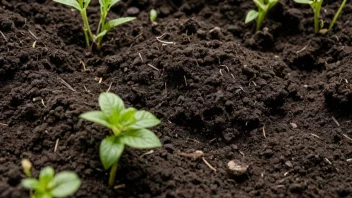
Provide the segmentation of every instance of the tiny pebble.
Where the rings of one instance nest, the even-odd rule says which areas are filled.
[[[238,160],[230,160],[232,161],[228,162],[227,167],[228,172],[232,175],[236,176],[240,176],[246,173],[248,169],[249,165],[246,164]]]

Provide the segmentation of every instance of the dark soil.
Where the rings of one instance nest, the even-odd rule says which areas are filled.
[[[29,193],[19,185],[24,175],[21,168],[21,159],[28,158],[33,162],[35,175],[45,166],[53,166],[57,171],[68,170],[76,171],[82,179],[82,186],[74,197],[318,197],[352,197],[352,42],[352,6],[349,2],[333,30],[325,35],[314,35],[313,30],[313,15],[309,7],[296,4],[288,0],[281,1],[268,16],[262,32],[253,34],[254,24],[245,25],[243,21],[247,11],[254,6],[252,1],[244,0],[183,1],[125,0],[112,9],[110,17],[125,16],[136,11],[138,19],[111,31],[105,39],[102,50],[88,53],[85,46],[79,13],[49,0],[1,0],[0,5],[0,127],[0,197],[26,197]],[[122,97],[128,106],[149,110],[162,120],[162,124],[153,129],[163,142],[164,148],[154,149],[154,153],[140,157],[146,150],[127,149],[120,160],[115,190],[107,186],[108,172],[103,170],[98,154],[99,142],[110,132],[97,125],[78,119],[79,114],[97,108],[97,96],[108,89]],[[226,171],[227,163],[234,158],[250,165],[248,173],[238,178],[229,175]],[[322,14],[326,27],[339,6],[338,2],[326,0]],[[213,171],[201,160],[192,160],[179,155],[180,152],[190,153],[201,149],[205,154],[205,158],[217,171]],[[98,1],[93,1],[89,12],[90,20],[96,27],[99,16]],[[156,8],[159,12],[158,25],[152,26],[147,18],[150,8]],[[164,34],[163,40],[176,44],[163,45],[155,38]],[[58,140],[58,148],[53,151]]]

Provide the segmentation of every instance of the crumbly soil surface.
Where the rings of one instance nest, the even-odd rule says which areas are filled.
[[[287,0],[280,1],[265,21],[263,31],[254,34],[254,24],[244,24],[245,13],[255,5],[248,0],[179,0],[125,0],[113,7],[109,19],[119,16],[137,16],[137,20],[114,29],[106,36],[101,51],[95,50],[91,53],[86,51],[79,13],[49,0],[1,0],[0,7],[0,197],[26,197],[29,193],[19,185],[24,176],[21,167],[21,159],[28,158],[34,164],[33,174],[37,176],[41,168],[51,165],[56,171],[69,170],[77,172],[82,180],[82,185],[74,197],[292,197],[352,197],[352,61],[352,5],[348,3],[333,30],[323,35],[313,33],[313,14],[309,6],[299,5]],[[115,188],[107,187],[108,172],[103,169],[98,154],[99,143],[110,132],[102,127],[79,119],[81,113],[98,108],[97,101],[99,93],[109,90],[121,96],[127,105],[153,112],[163,122],[154,131],[160,138],[164,146],[153,150],[138,150],[128,148],[119,161]],[[247,173],[238,178],[227,173],[227,162],[235,159],[249,165]],[[337,1],[325,0],[321,16],[327,28],[339,5]],[[96,27],[99,19],[99,4],[93,0],[88,11],[92,27]],[[210,169],[202,159],[192,159],[184,157],[179,153],[191,153],[197,150],[204,151],[204,159],[217,170]],[[150,8],[156,8],[160,13],[155,26],[147,20]]]

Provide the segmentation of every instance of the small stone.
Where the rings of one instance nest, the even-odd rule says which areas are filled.
[[[298,127],[297,124],[293,123],[290,123],[291,127],[294,129],[296,129]]]
[[[286,160],[285,165],[291,168],[293,168],[293,164],[289,161],[287,161]]]
[[[138,15],[140,11],[139,8],[135,7],[132,7],[128,8],[126,12],[127,12],[128,15],[133,16]]]
[[[246,173],[248,169],[249,165],[246,164],[238,160],[230,160],[232,161],[228,162],[227,167],[228,172],[232,175],[236,176],[240,176]]]
[[[169,152],[172,153],[175,149],[173,145],[174,144],[164,144],[164,148]]]

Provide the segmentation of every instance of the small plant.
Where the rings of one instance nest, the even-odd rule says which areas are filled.
[[[257,31],[259,31],[261,29],[262,23],[266,16],[269,10],[275,6],[279,1],[280,0],[253,0],[253,1],[256,5],[258,9],[258,11],[254,10],[251,10],[247,13],[245,21],[246,24],[256,19],[257,19],[256,30]]]
[[[135,17],[128,17],[115,19],[110,21],[106,22],[107,15],[111,7],[121,0],[99,0],[100,6],[101,15],[99,23],[96,34],[93,34],[90,27],[88,20],[87,13],[87,7],[88,7],[91,0],[54,0],[54,1],[62,4],[67,5],[76,9],[79,11],[82,17],[83,21],[83,27],[86,43],[88,48],[91,48],[91,42],[95,43],[98,48],[100,48],[101,44],[103,38],[111,28],[115,27],[124,23],[131,21],[135,19]]]
[[[141,149],[160,147],[161,143],[158,137],[154,133],[147,129],[157,125],[161,122],[151,113],[143,110],[139,111],[132,107],[126,108],[121,98],[112,93],[101,93],[99,97],[99,104],[101,111],[92,111],[81,114],[80,117],[84,119],[101,125],[111,129],[112,134],[101,141],[99,153],[100,158],[105,169],[111,168],[110,173],[109,184],[113,185],[114,183],[119,159],[126,145],[134,148]]]
[[[156,20],[157,16],[157,11],[155,9],[151,9],[150,14],[150,21],[153,22]]]
[[[26,188],[30,189],[30,198],[50,198],[57,197],[59,198],[68,196],[73,194],[77,191],[80,186],[81,182],[79,178],[76,173],[69,171],[63,171],[55,175],[54,169],[51,167],[45,167],[40,171],[39,180],[31,177],[30,169],[32,165],[28,160],[22,160],[22,164],[24,171],[28,178],[22,180],[21,185]]]
[[[322,6],[323,0],[293,0],[297,3],[304,4],[309,4],[313,10],[314,14],[314,27],[315,33],[321,32],[320,31],[322,26],[319,20],[321,8]],[[347,1],[348,0],[343,0],[343,1],[335,15],[331,23],[330,24],[329,29],[330,31],[333,27],[338,18],[342,11]]]

